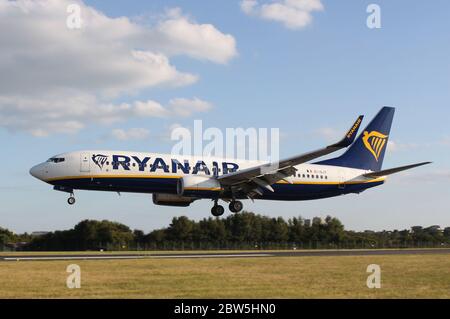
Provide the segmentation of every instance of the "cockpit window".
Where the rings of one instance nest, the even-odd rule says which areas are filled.
[[[65,160],[65,158],[58,158],[55,157],[48,159],[47,162],[58,163],[64,162]]]

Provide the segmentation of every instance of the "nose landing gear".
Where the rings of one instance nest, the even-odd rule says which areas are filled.
[[[70,205],[74,205],[76,201],[74,196],[74,192],[73,188],[62,186],[54,186],[54,190],[65,192],[70,194],[70,196],[67,200],[68,204]]]
[[[75,204],[76,200],[73,194],[73,192],[68,199],[67,201],[69,205],[71,205]]]

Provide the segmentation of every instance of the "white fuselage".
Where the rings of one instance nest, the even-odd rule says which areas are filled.
[[[164,154],[121,151],[90,150],[66,153],[55,156],[47,161],[32,168],[29,172],[37,178],[67,191],[78,189],[148,193],[177,194],[176,180],[189,177],[214,181],[217,177],[263,164],[266,162],[228,159],[209,157],[187,156],[175,156]],[[384,179],[361,179],[361,175],[369,172],[364,170],[325,165],[309,164],[302,164],[295,167],[297,171],[295,175],[290,177],[289,183],[285,181],[277,182],[274,186],[274,192],[266,193],[258,199],[291,200],[301,200],[321,198],[335,196],[347,193],[359,193],[365,189],[382,183]],[[206,183],[206,187],[189,188],[188,196],[198,198],[229,198],[228,194],[214,184]]]

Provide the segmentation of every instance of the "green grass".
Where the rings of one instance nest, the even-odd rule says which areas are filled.
[[[398,255],[392,256],[324,257],[286,257],[264,258],[210,259],[156,259],[134,260],[79,261],[64,261],[0,262],[0,298],[450,298],[450,255]],[[367,289],[366,284],[367,275],[366,269],[369,264],[380,264],[382,272],[382,289]],[[81,268],[81,289],[67,289],[66,284],[66,266],[76,262]]]

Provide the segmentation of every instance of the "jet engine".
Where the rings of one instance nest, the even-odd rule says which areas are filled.
[[[220,191],[223,189],[221,185],[217,179],[206,176],[194,176],[186,176],[178,180],[177,187],[177,194],[180,196],[186,195],[184,194],[191,192],[195,193],[197,191],[216,191],[214,192]]]
[[[164,194],[154,193],[153,196],[153,202],[155,205],[166,206],[186,207],[190,206],[190,204],[196,200],[195,198],[176,195],[170,194]]]

